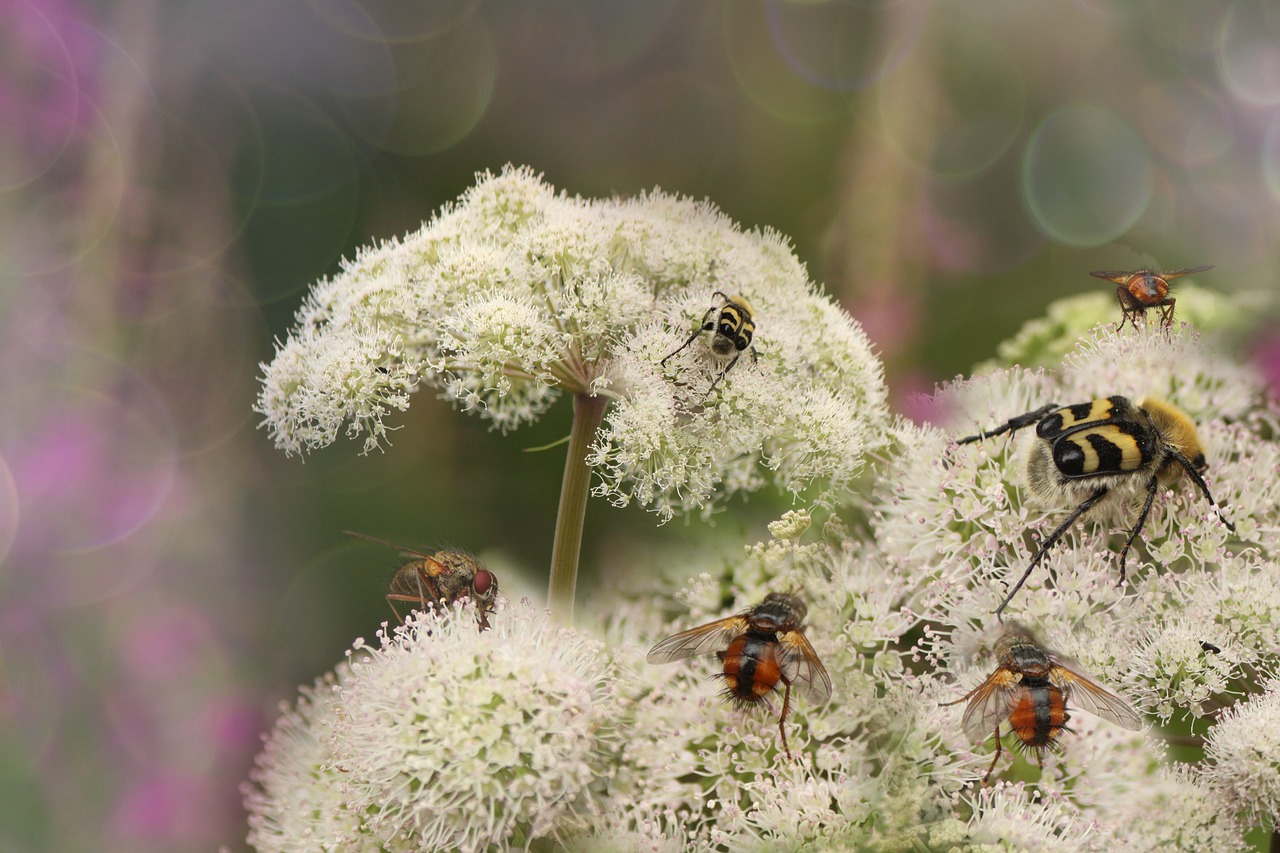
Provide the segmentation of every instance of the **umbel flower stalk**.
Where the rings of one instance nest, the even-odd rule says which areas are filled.
[[[571,618],[586,501],[589,489],[619,505],[637,502],[666,520],[678,513],[710,514],[734,493],[754,490],[767,482],[826,506],[841,501],[862,473],[868,456],[889,444],[890,430],[882,368],[860,327],[814,285],[784,239],[772,231],[743,231],[712,205],[655,191],[636,198],[588,200],[557,193],[529,169],[506,168],[500,175],[480,174],[477,184],[413,234],[363,250],[334,277],[317,282],[299,311],[295,327],[264,372],[257,408],[278,447],[293,455],[333,443],[340,431],[362,440],[365,453],[387,443],[391,413],[406,409],[414,392],[426,387],[504,432],[537,419],[565,392],[575,400],[554,548],[549,599],[559,619]],[[746,359],[707,393],[725,362],[705,345],[692,346],[663,363],[693,332],[721,290],[748,299],[757,316],[756,359]]]
[[[602,421],[607,401],[604,397],[576,393],[573,399],[573,422],[567,451],[553,546],[548,597],[551,610],[566,622],[571,622],[574,608],[578,562],[585,523],[586,508],[590,485],[591,470],[587,457],[591,444]]]

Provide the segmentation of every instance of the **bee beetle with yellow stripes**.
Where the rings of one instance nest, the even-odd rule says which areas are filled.
[[[712,295],[721,298],[721,304],[712,307],[704,314],[699,326],[683,344],[661,360],[660,365],[665,365],[668,360],[689,346],[703,333],[714,332],[709,347],[718,359],[733,357],[714,379],[704,396],[708,396],[721,379],[736,365],[743,351],[750,350],[753,364],[758,358],[752,343],[755,327],[752,311],[747,301],[740,296],[731,296],[716,290]]]
[[[1036,425],[1036,438],[1026,458],[1026,482],[1031,495],[1046,506],[1076,504],[1075,509],[1043,542],[1023,574],[995,612],[999,616],[1042,559],[1079,518],[1110,494],[1131,495],[1146,492],[1145,501],[1119,555],[1120,583],[1124,583],[1126,555],[1143,528],[1160,484],[1173,485],[1184,471],[1212,507],[1218,508],[1201,474],[1208,467],[1193,421],[1182,411],[1161,399],[1147,398],[1136,404],[1119,395],[1063,407],[1052,404],[1016,417],[997,428],[958,440],[962,445]],[[1219,519],[1233,533],[1236,527],[1218,512]]]

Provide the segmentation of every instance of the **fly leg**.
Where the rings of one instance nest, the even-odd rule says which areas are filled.
[[[785,721],[789,710],[790,688],[790,682],[785,682],[784,702],[779,722],[779,729],[786,756],[788,760],[792,760],[792,756],[790,752],[785,733]]]
[[[391,593],[386,596],[386,600],[391,607],[401,625],[405,624],[404,620],[399,613],[394,602],[418,603],[422,612],[426,612],[429,596],[432,603],[438,606],[443,606],[443,596],[437,584],[420,565],[417,569],[419,585],[419,595],[415,596],[396,593]]]
[[[998,724],[994,734],[996,749],[990,766],[982,782],[982,786],[986,787],[995,768],[1002,751],[1002,745],[999,730]]]

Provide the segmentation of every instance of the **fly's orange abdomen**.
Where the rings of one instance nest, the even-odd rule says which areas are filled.
[[[734,640],[722,655],[727,692],[734,699],[748,703],[757,702],[774,689],[781,676],[780,666],[774,653],[775,635],[749,631]]]
[[[743,649],[746,643],[746,636],[742,635],[733,640],[725,651],[718,654],[723,662],[723,673],[726,684],[726,693],[736,699],[750,701],[754,699],[750,689],[751,679],[749,672],[745,678],[742,677]]]
[[[775,653],[775,643],[757,643],[758,648],[752,649],[747,653],[753,652],[754,669],[752,681],[752,689],[757,699],[763,697],[774,689],[781,677],[781,669]]]
[[[1164,299],[1169,294],[1169,285],[1163,277],[1150,273],[1138,273],[1131,277],[1127,285],[1129,292],[1138,299],[1147,303]]]
[[[1024,745],[1034,748],[1044,747],[1055,740],[1068,720],[1064,699],[1061,690],[1052,684],[1028,685],[1008,717],[1012,731]]]
[[[1009,715],[1009,723],[1014,734],[1023,742],[1029,745],[1036,745],[1037,737],[1037,725],[1035,701],[1032,693],[1028,692],[1023,694]]]

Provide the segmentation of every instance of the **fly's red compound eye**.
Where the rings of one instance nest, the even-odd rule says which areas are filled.
[[[490,591],[494,585],[494,578],[492,573],[487,570],[480,569],[476,571],[473,579],[472,586],[477,595],[484,595]]]

